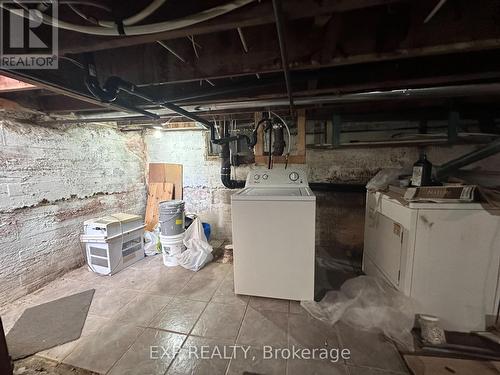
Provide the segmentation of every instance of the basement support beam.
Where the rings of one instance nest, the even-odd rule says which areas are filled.
[[[121,100],[117,100],[111,103],[105,103],[93,97],[88,91],[84,85],[83,79],[71,81],[64,79],[73,76],[70,74],[62,74],[58,71],[54,72],[46,70],[28,70],[20,71],[0,70],[5,76],[15,79],[19,78],[23,81],[36,86],[39,88],[43,88],[59,94],[65,95],[109,110],[129,112],[127,104]],[[82,78],[81,74],[76,77]]]
[[[283,19],[283,14],[281,0],[272,0],[273,4],[273,8],[276,21],[276,27],[278,38],[279,45],[280,49],[281,61],[289,102],[290,110],[290,114],[293,119],[294,117],[294,106],[290,73],[289,67],[288,56],[286,41],[286,36],[284,28]]]

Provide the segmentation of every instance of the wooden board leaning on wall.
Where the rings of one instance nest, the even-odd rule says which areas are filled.
[[[163,201],[172,200],[183,200],[183,166],[179,164],[155,163],[150,163],[148,171],[148,192],[145,222],[147,231],[152,231],[158,223],[159,215],[159,203]]]
[[[155,183],[172,183],[174,186],[174,199],[178,200],[182,200],[183,196],[183,168],[182,164],[154,163],[149,163],[148,184]]]
[[[154,182],[149,184],[148,189],[147,205],[146,209],[145,222],[146,225],[145,230],[148,231],[152,231],[158,223],[159,219],[159,203],[163,201],[172,200],[174,196],[174,183],[158,183]]]

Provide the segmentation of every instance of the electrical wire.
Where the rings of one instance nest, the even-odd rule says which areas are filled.
[[[68,5],[81,5],[98,8],[112,13],[112,9],[106,5],[101,3],[97,1],[83,0],[59,0],[57,4],[63,5],[61,4]]]
[[[86,15],[78,9],[73,5],[72,4],[68,4],[68,7],[76,14],[85,20],[95,25],[99,24],[98,23],[97,19],[94,18]]]
[[[24,10],[29,12],[29,8],[24,4],[20,3],[22,2],[18,0],[14,0],[14,4],[15,3],[20,7],[24,9]]]
[[[84,65],[78,61],[72,58],[65,56],[59,56],[58,58],[62,60],[65,60],[70,62],[81,69],[85,69]]]
[[[144,25],[134,26],[123,26],[123,33],[128,36],[152,34],[174,30],[186,27],[205,21],[209,20],[251,3],[256,0],[233,0],[232,2],[211,8],[195,14],[173,20]],[[40,13],[42,18],[42,22],[48,25],[62,29],[91,35],[110,36],[121,36],[118,25],[114,24],[109,28],[98,26],[87,26],[79,25],[56,19],[54,19],[46,14]],[[0,6],[10,12],[19,16],[34,20],[32,14],[24,12],[23,10],[11,7],[2,2]]]

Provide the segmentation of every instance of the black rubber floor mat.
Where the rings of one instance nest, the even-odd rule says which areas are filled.
[[[6,336],[9,353],[13,360],[23,358],[41,351],[78,339],[81,334],[95,290],[91,289],[80,293],[65,297],[33,307],[26,309]]]

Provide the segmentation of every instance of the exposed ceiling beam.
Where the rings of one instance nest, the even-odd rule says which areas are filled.
[[[46,96],[39,98],[38,103],[39,101],[40,110],[44,112],[53,114],[62,113],[84,112],[93,111],[99,111],[101,112],[105,109],[100,105],[94,104],[71,97],[64,95],[56,95],[52,96]]]
[[[296,18],[291,23],[287,37],[293,90],[305,96],[386,88],[416,87],[479,81],[498,80],[500,69],[500,25],[491,14],[500,14],[500,2],[488,1],[481,8],[465,1],[457,14],[443,9],[433,22],[423,23],[431,5],[435,5],[435,1],[409,2],[397,2],[389,7],[382,6],[366,9],[362,6],[388,4],[396,1],[368,0],[337,1],[291,0],[283,3],[288,9],[287,17],[300,9],[302,15],[312,11],[303,4],[310,1],[312,9],[336,7],[337,13],[311,18]],[[221,32],[196,36],[196,43],[200,45],[199,58],[186,38],[169,40],[168,44],[185,58],[186,63],[181,62],[156,43],[99,51],[95,53],[100,82],[110,76],[115,75],[139,85],[152,94],[173,100],[185,97],[184,103],[190,104],[218,100],[242,100],[283,97],[283,85],[272,81],[282,69],[275,26],[272,20],[269,24],[245,27],[245,42],[248,52],[243,54],[240,38],[236,28],[230,32]],[[143,107],[144,103],[124,95],[112,103],[102,103],[90,94],[84,84],[85,72],[74,64],[61,60],[60,70],[7,72],[7,75],[71,97],[77,100],[58,101],[56,96],[45,100],[36,95],[36,108],[50,112],[69,111],[124,110],[130,100],[132,105]],[[253,91],[238,91],[239,84],[243,89],[258,82],[264,83]],[[252,10],[271,5],[270,0],[254,4]],[[207,97],[203,93],[227,89],[231,91]],[[481,27],[471,27],[472,20],[482,20]],[[205,84],[206,79],[212,81],[216,87]],[[357,11],[338,13],[354,7]],[[256,72],[261,76],[260,80],[255,78]],[[230,78],[235,85],[228,85]],[[325,42],[331,48],[325,50]],[[265,17],[273,18],[272,12]]]
[[[82,73],[76,74],[67,72],[60,66],[58,70],[25,70],[21,71],[1,70],[2,74],[13,79],[18,79],[41,88],[84,102],[96,107],[101,107],[105,110],[124,111],[129,111],[127,102],[121,99],[118,99],[111,103],[105,103],[92,96],[85,86]],[[47,110],[39,107],[38,110]]]
[[[307,70],[380,61],[400,60],[424,56],[446,55],[450,53],[500,49],[500,23],[490,14],[500,14],[500,2],[489,2],[480,8],[469,2],[465,2],[460,14],[445,11],[439,14],[440,22],[422,23],[428,13],[428,1],[414,3],[395,3],[388,9],[381,7],[334,15],[330,22],[319,27],[314,27],[314,19],[291,20],[287,29],[288,60],[291,71]],[[257,26],[245,28],[245,40],[249,52],[243,53],[238,32],[222,32],[198,36],[196,41],[203,47],[198,56],[194,55],[191,44],[186,38],[169,41],[169,45],[185,59],[186,63],[181,62],[157,44],[145,44],[132,47],[103,50],[94,53],[100,79],[116,74],[140,85],[194,81],[276,72],[281,71],[280,53],[275,24]],[[481,28],[474,27],[470,19],[481,19]],[[325,43],[329,43],[329,48],[325,48]]]
[[[184,28],[166,32],[139,36],[119,37],[99,37],[76,33],[65,30],[60,30],[59,52],[65,54],[71,54],[129,46],[154,42],[158,40],[168,40],[188,37],[188,36],[205,34],[247,27],[275,23],[271,1],[259,1],[242,8],[208,21]],[[300,19],[338,12],[345,12],[354,10],[386,5],[407,0],[325,0],[321,1],[309,0],[288,0],[283,2],[283,10],[289,20]]]
[[[431,99],[458,99],[483,96],[498,96],[500,92],[500,82],[491,84],[464,85],[421,88],[406,90],[393,90],[377,92],[368,92],[349,94],[335,94],[316,97],[297,97],[296,105],[304,108],[323,107],[323,106],[368,103],[372,106],[376,103],[400,101],[408,102]],[[221,102],[201,106],[183,106],[185,110],[198,115],[211,115],[219,112],[238,113],[247,110],[259,111],[269,107],[282,108],[288,105],[287,98],[277,99],[250,100],[238,102]],[[97,121],[101,122],[123,120],[142,120],[153,121],[137,114],[131,115],[123,112],[97,115],[87,114],[80,116],[80,122],[89,121],[93,122]],[[160,117],[157,121],[172,117],[177,117],[177,114],[168,109],[163,108],[156,111]],[[79,122],[79,120],[72,121]]]
[[[454,54],[443,56],[434,56],[396,61],[389,61],[328,68],[304,72],[295,72],[293,78],[293,91],[302,96],[321,95],[333,93],[346,93],[373,90],[422,87],[468,83],[500,81],[500,51],[484,51],[470,54]],[[212,103],[218,100],[226,101],[284,97],[285,93],[284,83],[280,73],[266,74],[259,80],[251,76],[216,81],[217,87],[206,85],[200,86],[199,82],[144,86],[140,88],[153,97],[166,99],[181,105],[190,105]],[[82,111],[103,111],[104,109],[94,103],[87,103],[52,95],[37,96],[35,109],[42,110],[51,113],[58,113]],[[9,99],[20,100],[27,107],[33,96],[28,93],[18,92],[2,94]],[[318,84],[312,87],[308,84],[312,79]],[[140,105],[140,102],[132,102],[133,105]],[[22,100],[25,94],[27,100]]]
[[[99,53],[96,57],[99,77],[104,78],[115,75],[122,77],[139,85],[162,84],[169,84],[205,80],[214,80],[249,75],[281,72],[281,67],[278,50],[268,49],[262,51],[250,52],[241,57],[235,56],[230,47],[225,49],[218,45],[214,49],[221,53],[200,56],[198,67],[173,61],[167,57],[162,59],[158,51],[149,46],[138,46],[132,50],[110,51]],[[476,51],[500,49],[500,37],[497,38],[458,42],[412,48],[406,48],[384,53],[370,52],[346,56],[337,54],[327,59],[325,54],[321,62],[311,58],[316,52],[316,47],[302,40],[304,48],[300,50],[292,48],[289,54],[289,61],[293,80],[296,72],[331,67],[353,66],[359,64],[409,60],[416,58],[438,56],[453,53],[471,53]],[[157,62],[144,69],[147,60]],[[453,61],[449,59],[448,64],[453,65]],[[119,63],[127,60],[127,64]]]

